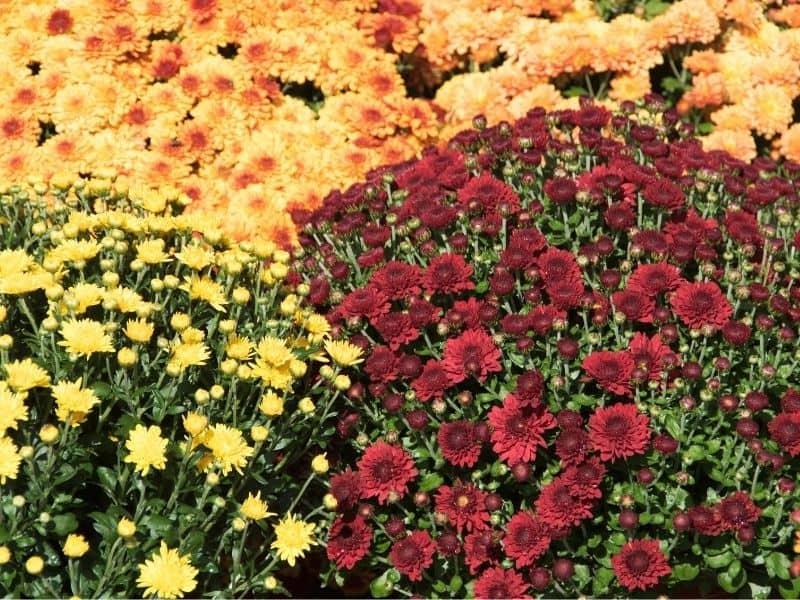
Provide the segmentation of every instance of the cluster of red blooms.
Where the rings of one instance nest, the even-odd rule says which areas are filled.
[[[583,591],[575,561],[612,571],[622,590],[649,589],[666,584],[673,563],[696,561],[686,530],[710,536],[724,535],[745,547],[759,534],[759,514],[775,495],[796,494],[792,481],[779,475],[800,451],[800,394],[787,386],[800,312],[800,270],[794,224],[800,186],[800,165],[759,159],[747,164],[722,152],[706,152],[674,113],[652,96],[646,100],[649,121],[627,104],[618,115],[588,103],[573,111],[532,111],[517,123],[487,127],[480,117],[444,149],[426,151],[421,159],[369,172],[365,182],[331,194],[316,212],[294,215],[304,227],[290,283],[308,282],[310,303],[327,312],[334,333],[363,349],[362,379],[353,383],[339,418],[339,471],[330,481],[338,512],[330,527],[327,553],[338,569],[375,568],[369,554],[385,547],[393,567],[425,594],[438,560],[464,566],[473,577],[475,597],[520,597],[534,590],[573,596]],[[624,534],[593,561],[591,549],[575,558],[574,550],[598,532],[603,544],[613,528]],[[759,542],[789,549],[788,533],[774,526]],[[719,503],[708,505],[705,490],[714,487]],[[739,489],[741,480],[753,485],[749,494]]]

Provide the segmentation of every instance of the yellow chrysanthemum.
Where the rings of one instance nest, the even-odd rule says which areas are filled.
[[[62,324],[61,333],[64,339],[57,344],[63,346],[69,354],[90,356],[95,353],[102,352],[113,352],[114,348],[111,337],[106,333],[102,323],[88,319],[66,321]]]
[[[139,343],[148,343],[154,332],[154,325],[144,319],[128,320],[124,329],[124,333],[131,341]]]
[[[362,349],[346,341],[334,341],[330,340],[325,342],[324,347],[326,351],[336,364],[343,367],[349,367],[363,362],[362,355]]]
[[[5,249],[0,252],[0,279],[11,277],[22,274],[26,272],[35,266],[35,261],[24,250],[18,249]]]
[[[290,566],[294,566],[297,557],[303,557],[304,553],[317,543],[312,537],[316,526],[312,523],[307,523],[288,514],[284,519],[280,520],[274,528],[276,539],[272,542],[271,547],[276,550],[279,558],[286,561]]]
[[[247,494],[249,495],[242,504],[240,508],[240,512],[243,516],[253,520],[258,520],[263,519],[269,516],[273,516],[277,513],[268,512],[268,507],[267,503],[261,500],[261,492],[259,491],[254,497],[252,493]]]
[[[69,534],[62,548],[64,555],[70,558],[79,558],[85,554],[90,548],[90,547],[84,536],[79,534]]]
[[[144,589],[144,596],[156,596],[170,599],[180,597],[193,591],[197,584],[196,577],[199,571],[191,565],[189,557],[180,555],[177,549],[169,549],[163,540],[160,546],[160,550],[152,555],[150,559],[139,565],[139,577],[137,581],[137,586]]]
[[[65,381],[59,382],[51,388],[51,392],[56,401],[56,415],[59,420],[63,422],[70,421],[73,427],[76,427],[85,420],[92,407],[100,403],[99,399],[91,389],[81,389],[82,377],[73,382]]]
[[[124,313],[136,312],[144,303],[143,299],[137,292],[125,287],[118,287],[104,292],[104,300],[112,302],[116,311]]]
[[[64,302],[70,304],[77,303],[72,309],[73,314],[78,315],[85,313],[88,308],[98,304],[102,301],[104,289],[98,285],[82,282],[73,286],[64,293]]]
[[[222,424],[209,427],[204,444],[212,452],[214,460],[220,467],[222,474],[226,475],[233,469],[242,474],[241,469],[247,465],[247,460],[254,452],[253,448],[247,445],[240,430]]]
[[[284,405],[283,399],[272,391],[268,390],[263,396],[259,406],[260,411],[265,415],[270,416],[278,416],[283,413]]]
[[[265,336],[258,344],[256,350],[259,359],[268,363],[273,366],[282,366],[294,358],[293,354],[286,344],[285,340],[272,336]]]
[[[254,348],[253,342],[245,337],[239,336],[234,334],[229,337],[226,346],[225,352],[228,357],[241,361],[248,360],[252,355]]]
[[[201,300],[207,303],[218,311],[225,312],[224,305],[228,304],[222,285],[216,282],[209,277],[199,277],[193,274],[191,278],[187,277],[185,279],[186,283],[180,286],[180,289],[188,293],[191,300]]]
[[[177,366],[182,373],[187,367],[204,365],[209,357],[209,352],[208,348],[203,342],[199,343],[179,343],[173,346],[169,362]]]
[[[4,434],[7,429],[17,429],[17,421],[28,421],[28,409],[24,402],[27,397],[27,392],[21,392],[17,393],[13,392],[5,381],[0,381],[0,435]]]
[[[303,322],[303,326],[308,333],[310,341],[313,343],[321,341],[324,335],[330,332],[330,324],[326,318],[322,315],[316,314],[312,314]]]
[[[36,290],[45,288],[52,284],[54,276],[40,268],[34,268],[32,271],[18,275],[4,278],[0,278],[0,295],[23,295]]]
[[[89,240],[79,240],[71,239],[65,241],[48,253],[47,257],[60,263],[67,262],[87,261],[93,258],[99,253],[101,246],[98,242]]]
[[[194,270],[198,271],[213,263],[214,259],[214,252],[195,244],[184,247],[182,251],[175,254],[179,261],[183,264]]]
[[[129,437],[125,444],[129,452],[123,462],[135,464],[135,471],[140,471],[145,477],[151,468],[162,470],[166,467],[166,451],[168,440],[161,437],[161,429],[157,426],[144,427],[140,424],[129,432]]]
[[[24,392],[35,387],[48,387],[50,384],[50,376],[45,370],[28,358],[21,361],[17,360],[4,365],[7,376],[7,383],[10,388],[17,392]]]
[[[18,454],[18,448],[9,437],[2,437],[0,440],[0,485],[5,485],[7,479],[16,479],[20,462],[22,457]]]
[[[141,242],[136,245],[136,249],[137,253],[136,258],[146,264],[158,264],[169,260],[169,256],[164,252],[165,240],[161,238],[149,240]]]

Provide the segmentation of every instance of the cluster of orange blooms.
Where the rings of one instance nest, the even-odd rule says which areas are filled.
[[[0,148],[0,184],[108,169],[139,184],[158,187],[170,184],[192,197],[191,211],[213,212],[232,237],[292,241],[294,232],[288,212],[292,207],[315,207],[330,189],[349,185],[375,166],[412,157],[424,146],[448,138],[481,112],[492,122],[519,117],[536,105],[549,109],[573,106],[577,101],[561,94],[571,78],[592,72],[609,75],[607,104],[638,98],[651,91],[650,72],[671,48],[700,48],[685,61],[694,76],[694,86],[679,107],[708,109],[718,128],[705,142],[747,155],[756,151],[750,129],[773,140],[776,151],[800,159],[800,125],[791,126],[793,99],[799,94],[800,12],[797,5],[768,7],[755,0],[680,0],[650,21],[631,13],[603,22],[591,0],[64,0],[60,2],[0,0]],[[404,68],[420,71],[408,74],[436,92],[432,99],[410,97],[401,73]]]

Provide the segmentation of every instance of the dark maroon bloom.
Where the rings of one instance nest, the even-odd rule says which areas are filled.
[[[546,443],[543,436],[546,430],[556,426],[556,421],[552,414],[542,405],[534,407],[523,403],[510,393],[505,399],[502,406],[495,406],[489,413],[488,418],[493,430],[491,436],[494,451],[498,453],[500,459],[511,465],[524,462],[531,462],[535,460],[538,446],[546,447]]]
[[[674,354],[667,345],[662,342],[660,335],[655,335],[648,339],[646,335],[638,331],[631,340],[629,347],[629,351],[635,367],[646,371],[649,379],[653,381],[657,381],[661,379],[661,375],[663,371],[667,370],[668,361],[675,359]]]
[[[342,511],[346,511],[354,507],[362,495],[361,480],[359,473],[353,471],[348,467],[344,472],[331,476],[330,492],[337,501],[337,510]]]
[[[416,393],[417,399],[424,401],[443,397],[445,390],[451,387],[451,382],[442,362],[431,359],[425,365],[419,377],[412,382],[412,387]]]
[[[741,345],[748,341],[751,335],[751,327],[740,321],[730,320],[722,327],[722,333],[725,340],[729,343],[736,346]]]
[[[654,297],[662,292],[674,290],[681,281],[679,268],[667,263],[656,263],[654,264],[642,264],[637,267],[630,276],[627,283],[627,289],[633,291],[637,291],[649,296]]]
[[[627,202],[621,203],[613,203],[604,211],[604,219],[609,228],[616,231],[623,231],[633,227],[636,223],[636,213],[633,207]]]
[[[419,337],[420,333],[411,323],[410,318],[407,313],[397,312],[390,312],[371,319],[372,324],[392,351],[397,351],[400,347],[412,342]]]
[[[423,571],[432,564],[436,546],[427,531],[416,530],[406,537],[393,543],[389,556],[394,566],[401,574],[405,575],[412,581],[421,581]]]
[[[616,404],[614,405],[597,408],[595,412],[589,419],[589,437],[595,449],[599,451],[602,460],[611,461],[621,458],[627,458],[646,451],[650,439],[649,418],[639,412],[635,404]]]
[[[605,476],[607,470],[598,457],[593,456],[578,464],[573,464],[567,467],[561,477],[572,493],[580,497],[590,499],[598,499],[602,497],[602,492],[600,486]]]
[[[566,204],[574,200],[578,190],[574,179],[563,177],[555,177],[544,182],[544,192],[553,203],[558,204]]]
[[[653,312],[655,308],[655,302],[652,297],[640,292],[630,289],[626,289],[612,293],[612,301],[616,310],[624,314],[627,319],[644,323],[652,323],[653,319]]]
[[[746,439],[754,438],[758,435],[760,429],[758,423],[749,417],[739,419],[736,426],[736,430],[738,434]]]
[[[361,232],[362,238],[367,246],[372,247],[381,247],[391,238],[391,230],[389,227],[380,225],[375,223],[369,223]]]
[[[692,528],[703,535],[716,536],[722,532],[722,525],[720,517],[717,511],[713,508],[700,505],[689,509],[688,516],[691,521]]]
[[[468,378],[473,377],[479,381],[485,381],[489,373],[502,371],[502,367],[500,363],[501,354],[491,337],[482,330],[474,329],[466,331],[458,337],[449,339],[445,346],[442,366],[446,372],[451,384],[456,384]]]
[[[556,440],[556,454],[561,460],[562,465],[576,464],[582,462],[587,454],[591,449],[591,445],[589,441],[588,435],[581,427],[568,427],[563,429]]]
[[[574,564],[570,559],[560,558],[553,561],[553,576],[560,581],[566,581],[572,578],[575,571]]]
[[[645,590],[658,584],[659,578],[670,574],[671,570],[667,558],[661,550],[658,540],[642,539],[627,542],[621,549],[619,553],[612,557],[612,566],[615,574],[620,583],[630,591],[638,589]]]
[[[346,296],[340,307],[341,312],[345,318],[356,317],[364,317],[371,319],[390,311],[390,305],[387,296],[377,288],[370,286],[355,290]]]
[[[659,179],[654,182],[646,185],[643,191],[643,196],[646,203],[668,210],[675,210],[681,208],[685,203],[685,195],[679,186],[667,179]]]
[[[486,213],[493,213],[504,209],[509,213],[516,213],[519,209],[519,198],[511,186],[495,178],[488,172],[484,172],[479,177],[471,179],[464,187],[459,190],[457,195],[459,204],[471,211],[475,210]]]
[[[493,567],[483,571],[476,581],[474,587],[474,596],[476,600],[493,599],[514,599],[531,598],[525,594],[528,587],[521,575],[512,569],[504,569],[501,567]]]
[[[770,402],[768,396],[764,392],[752,391],[747,393],[745,400],[745,406],[750,410],[754,412],[760,411],[769,406]]]
[[[428,425],[430,418],[428,414],[423,410],[413,410],[407,412],[405,415],[410,427],[415,430],[422,430]]]
[[[560,528],[577,525],[584,519],[591,518],[592,514],[591,508],[593,503],[591,499],[579,495],[573,492],[571,486],[561,478],[557,478],[552,482],[545,486],[535,503],[539,517],[544,523],[554,528]]]
[[[781,407],[784,413],[800,413],[800,391],[791,388],[786,390],[781,399]]]
[[[522,404],[537,405],[540,403],[544,393],[544,381],[542,373],[537,370],[529,370],[519,375],[517,379],[514,395]]]
[[[487,529],[490,516],[486,510],[485,501],[487,494],[470,483],[463,484],[458,481],[455,486],[440,486],[435,497],[435,510],[445,515],[448,519],[448,523],[459,532],[464,530],[469,531]]]
[[[468,534],[465,538],[464,548],[465,552],[465,561],[469,568],[470,573],[474,575],[478,572],[484,564],[495,565],[499,565],[505,557],[497,536],[495,532],[485,530]]]
[[[677,449],[679,444],[678,441],[668,434],[662,434],[657,435],[653,440],[653,446],[659,453],[667,455],[674,453]]]
[[[408,307],[408,313],[411,324],[417,328],[422,328],[436,322],[440,309],[426,300],[413,298]]]
[[[386,383],[397,379],[397,355],[385,346],[376,346],[365,362],[364,370],[373,382]]]
[[[328,558],[336,563],[337,568],[344,569],[350,569],[369,552],[373,533],[372,529],[360,515],[356,514],[349,517],[338,517],[332,525],[329,534],[326,550]]]
[[[550,247],[537,257],[537,265],[543,281],[546,285],[554,285],[564,281],[575,280],[581,281],[581,271],[579,266],[576,261],[575,256],[571,252]]]
[[[390,261],[383,267],[373,273],[369,282],[389,299],[401,299],[421,293],[422,271],[418,266],[395,261]]]
[[[460,553],[462,548],[458,537],[452,532],[446,531],[437,538],[437,546],[440,553],[446,557],[450,557]]]
[[[620,512],[619,519],[619,525],[625,529],[633,529],[637,527],[639,523],[639,515],[631,510],[625,509]]]
[[[677,289],[670,299],[674,311],[685,325],[696,329],[708,325],[717,328],[722,328],[729,320],[733,312],[733,308],[717,284],[710,282],[683,282]]]
[[[481,444],[475,434],[475,428],[472,422],[462,420],[441,424],[438,433],[438,442],[443,458],[455,466],[470,467],[474,466],[480,456]]]
[[[613,394],[629,396],[632,394],[630,384],[631,376],[635,366],[632,358],[629,352],[596,351],[588,355],[583,362],[583,368],[590,377],[595,380],[600,387]]]
[[[579,345],[576,339],[565,337],[557,341],[557,349],[560,355],[566,359],[571,360],[577,357],[579,353]]]
[[[666,254],[669,250],[669,246],[668,241],[665,235],[658,231],[652,230],[643,230],[633,235],[633,242],[647,252],[659,255]]]
[[[422,367],[421,359],[417,355],[402,354],[398,360],[398,371],[402,378],[407,379],[412,379],[420,374]]]
[[[723,530],[736,531],[743,526],[757,522],[762,510],[755,505],[749,495],[742,491],[738,491],[723,499],[717,506],[717,511],[720,518]]]
[[[729,209],[726,213],[724,224],[731,238],[741,244],[749,244],[758,245],[763,242],[762,238],[759,231],[758,221],[753,214],[742,210],[734,211]]]
[[[409,483],[417,476],[417,470],[414,465],[414,461],[408,453],[399,447],[388,444],[383,441],[379,441],[365,449],[362,458],[357,462],[361,478],[363,498],[377,497],[379,504],[385,504],[391,493],[397,494],[401,497],[407,493]]]
[[[472,267],[468,265],[462,256],[455,254],[442,254],[431,261],[423,276],[423,283],[426,293],[433,294],[437,292],[444,293],[457,293],[474,289],[475,285],[470,278],[472,274]]]
[[[584,286],[581,278],[569,278],[545,284],[545,289],[555,307],[564,310],[568,310],[578,306],[582,295],[584,291]]]
[[[768,430],[772,439],[776,441],[781,447],[793,457],[800,454],[800,413],[779,413],[768,425]]]
[[[530,513],[522,511],[516,514],[509,520],[506,530],[506,535],[503,541],[506,555],[516,561],[516,566],[520,568],[531,565],[548,550],[551,540],[549,527]]]
[[[550,584],[551,578],[550,573],[545,567],[533,567],[530,572],[530,577],[533,588],[538,591],[545,590]]]

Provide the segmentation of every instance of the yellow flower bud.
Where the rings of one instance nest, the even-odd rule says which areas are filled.
[[[26,504],[26,500],[24,496],[20,495],[15,495],[12,499],[12,504],[17,508],[21,508]]]
[[[5,350],[10,349],[13,345],[13,337],[8,334],[0,335],[0,349]]]
[[[34,448],[29,445],[24,445],[19,450],[19,455],[24,459],[29,459],[33,457],[34,453]]]
[[[277,262],[272,262],[269,267],[269,274],[277,280],[281,280],[287,276],[288,270],[288,266]]]
[[[232,293],[232,297],[233,301],[237,304],[242,305],[246,304],[250,299],[250,292],[246,288],[242,287],[236,287]]]
[[[58,428],[51,424],[45,424],[39,431],[39,436],[43,443],[47,444],[51,444],[55,442],[58,438],[60,433]]]
[[[168,363],[165,370],[166,374],[171,377],[177,377],[181,374],[181,370],[180,366],[176,363]]]
[[[267,416],[280,416],[283,412],[283,406],[284,402],[283,399],[273,392],[269,390],[262,398],[259,408],[262,413]]]
[[[155,292],[160,292],[164,289],[165,285],[163,280],[158,278],[154,278],[150,280],[150,285],[151,289]]]
[[[231,319],[226,319],[220,321],[218,326],[220,331],[224,334],[229,334],[235,331],[236,327],[236,321]]]
[[[212,399],[217,400],[221,399],[224,396],[225,392],[224,388],[220,385],[216,384],[210,388],[210,395]]]
[[[51,316],[46,318],[42,322],[42,328],[48,332],[52,332],[56,331],[59,327],[59,322],[53,317]]]
[[[2,323],[6,320],[7,316],[7,310],[6,306],[2,305],[0,305],[0,323]],[[63,287],[62,290],[63,292]]]
[[[266,440],[269,434],[269,430],[265,427],[260,425],[257,425],[252,427],[250,431],[251,437],[254,442],[262,442]]]
[[[56,301],[62,298],[64,294],[64,288],[58,284],[54,284],[45,288],[45,294],[47,298],[52,301]]]
[[[118,351],[117,355],[118,361],[121,366],[125,368],[135,365],[138,359],[138,355],[135,350],[130,348],[124,347]]]
[[[343,391],[347,390],[351,385],[351,380],[347,375],[341,374],[336,376],[333,382],[334,387],[338,390]]]
[[[331,366],[327,365],[323,365],[319,370],[320,376],[326,379],[332,379],[335,374],[334,370]]]
[[[299,410],[305,414],[311,414],[315,409],[315,405],[310,397],[304,397],[299,401],[298,406]]]
[[[232,527],[235,531],[239,532],[244,530],[246,527],[246,521],[238,517],[237,517],[233,519],[232,523]]]
[[[290,260],[290,255],[287,251],[283,250],[275,250],[272,257],[274,261],[285,264]]]
[[[163,279],[164,286],[168,289],[176,289],[180,283],[180,280],[176,277],[172,275],[166,275]]]
[[[276,578],[272,576],[267,576],[264,581],[264,585],[267,590],[273,590],[277,588],[278,584],[278,582]]]
[[[229,376],[235,373],[237,369],[238,365],[237,361],[233,359],[227,359],[220,364],[220,369],[222,373]]]
[[[296,378],[303,377],[307,371],[307,366],[305,362],[298,360],[294,359],[290,361],[289,370],[292,376]]]
[[[243,364],[238,366],[236,371],[237,377],[243,380],[247,380],[251,377],[252,369],[248,366]]]
[[[31,230],[34,235],[39,236],[44,234],[47,230],[47,225],[43,222],[40,221],[33,224]]]
[[[123,518],[118,522],[116,531],[119,536],[123,538],[130,538],[135,535],[137,529],[134,522],[126,518]]]
[[[314,457],[311,462],[311,466],[313,471],[318,474],[322,474],[326,473],[329,469],[329,462],[326,457],[326,454],[319,454]]]
[[[282,301],[280,305],[280,313],[284,316],[291,316],[295,313],[297,309],[297,305],[296,301],[292,298],[287,298]]]
[[[208,403],[210,398],[209,392],[201,388],[195,391],[194,396],[195,402],[199,405],[204,405]]]
[[[207,417],[191,411],[182,418],[184,429],[193,437],[195,437],[201,433],[206,429],[208,422]]]
[[[334,496],[330,493],[327,493],[323,498],[323,506],[329,510],[334,510],[338,507],[338,502]]]
[[[186,314],[181,312],[177,312],[171,317],[170,322],[171,327],[176,331],[180,332],[188,328],[191,324],[191,318]]]
[[[108,271],[102,274],[102,282],[105,287],[110,288],[114,288],[118,286],[120,279],[119,275],[116,272]]]
[[[0,565],[6,564],[10,561],[12,557],[10,549],[7,546],[3,545],[0,548]]]
[[[62,548],[65,555],[69,558],[80,558],[89,551],[90,547],[84,536],[79,534],[69,534]]]
[[[41,556],[35,555],[27,559],[25,563],[25,568],[28,573],[32,575],[39,575],[43,571],[44,565],[44,561]]]
[[[219,476],[218,474],[214,472],[210,472],[206,477],[206,484],[210,486],[216,486],[219,482]]]

